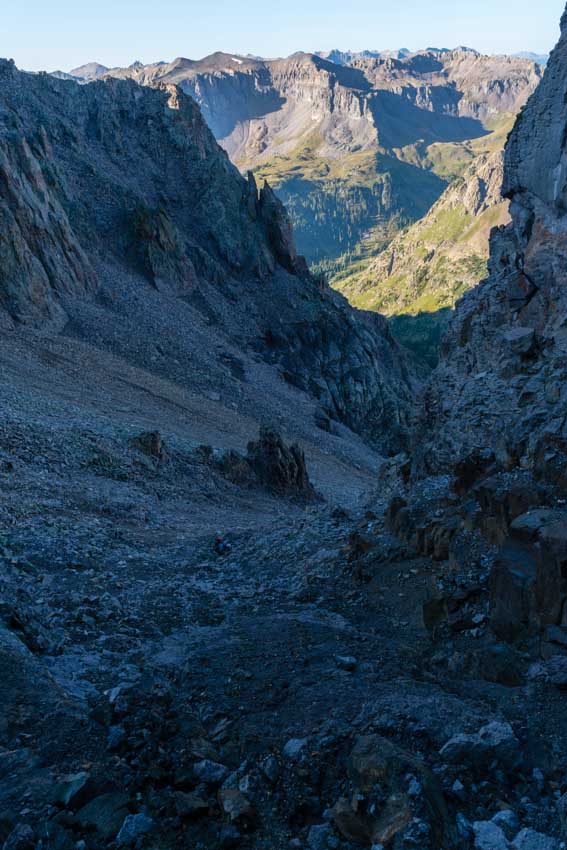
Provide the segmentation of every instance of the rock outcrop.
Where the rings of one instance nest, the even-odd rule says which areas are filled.
[[[215,468],[233,483],[247,487],[259,487],[270,493],[303,501],[311,501],[316,499],[317,495],[310,480],[303,450],[297,443],[287,445],[278,431],[271,425],[264,424],[260,428],[258,440],[249,442],[246,455],[233,450],[225,453],[215,461]]]
[[[288,447],[284,442],[281,436],[273,427],[266,425],[261,427],[258,441],[248,443],[247,461],[259,482],[269,490],[281,494],[301,497],[309,499],[314,498],[315,494],[307,471],[304,453],[298,445],[294,444]]]
[[[309,275],[305,262],[297,254],[289,216],[268,185],[258,192],[254,178],[244,179],[219,147],[194,101],[172,83],[143,88],[131,80],[110,78],[84,86],[49,76],[24,74],[7,61],[0,64],[0,218],[3,234],[0,250],[0,311],[4,325],[48,326],[78,336],[189,386],[214,392],[227,368],[226,344],[247,357],[272,364],[286,381],[315,398],[327,415],[365,433],[386,451],[395,451],[405,440],[413,391],[410,367],[381,318],[354,314],[343,298]],[[231,378],[245,379],[245,368],[241,364]]]

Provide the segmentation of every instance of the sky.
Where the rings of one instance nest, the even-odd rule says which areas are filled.
[[[136,60],[146,63],[183,56],[196,59],[218,50],[240,54],[249,53],[266,57],[285,56],[299,50],[408,48],[470,46],[487,53],[509,53],[525,50],[541,53],[550,51],[556,41],[565,0],[383,0],[271,0],[143,0],[4,0],[0,21],[0,56],[14,59],[20,68],[28,70],[68,70],[91,60],[108,66],[127,65]]]

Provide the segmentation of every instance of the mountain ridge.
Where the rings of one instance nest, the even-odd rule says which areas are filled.
[[[360,56],[341,66],[315,54],[298,53],[287,59],[265,60],[217,53],[198,61],[180,59],[165,63],[111,70],[110,76],[129,77],[148,86],[160,81],[177,83],[196,99],[216,137],[242,171],[253,170],[259,179],[267,179],[288,207],[295,229],[299,250],[312,262],[338,256],[356,247],[368,230],[383,222],[385,239],[391,230],[422,217],[441,194],[447,183],[445,176],[436,172],[440,145],[458,145],[491,132],[489,124],[507,112],[515,113],[541,78],[541,69],[532,61],[507,57],[483,57],[470,50],[423,52],[396,57]]]

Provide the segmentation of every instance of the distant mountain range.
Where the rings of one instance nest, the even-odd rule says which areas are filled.
[[[58,76],[84,83],[112,78],[131,79],[143,85],[177,84],[197,101],[214,135],[242,172],[252,171],[261,183],[267,179],[288,208],[300,252],[357,306],[394,316],[408,315],[394,325],[401,339],[429,357],[448,309],[458,296],[482,277],[485,271],[490,226],[505,220],[508,208],[499,195],[500,153],[515,116],[542,79],[544,56],[486,56],[467,46],[454,49],[432,48],[413,53],[406,49],[384,51],[297,53],[285,59],[272,60],[217,52],[198,61],[185,58],[111,69],[93,61]],[[470,200],[471,191],[483,197],[476,207]]]
[[[358,59],[402,59],[422,53],[434,53],[467,52],[482,55],[474,49],[464,46],[460,46],[453,48],[444,48],[428,47],[422,50],[412,51],[407,48],[376,50],[369,49],[360,51],[343,50],[335,48],[328,51],[316,51],[312,54],[340,65],[348,65]],[[116,68],[111,68],[94,61],[73,69],[68,72],[56,71],[52,75],[62,78],[76,78],[82,81],[91,81],[103,76],[111,71],[122,70],[123,66]],[[549,54],[545,54],[528,51],[521,51],[510,55],[516,58],[528,59],[543,66],[547,65]],[[265,61],[264,57],[248,54],[243,58],[260,62]],[[303,55],[306,51],[297,51],[288,58],[299,55]],[[143,63],[135,62],[129,67],[140,67]],[[159,62],[154,64],[169,64],[166,62]]]
[[[501,121],[514,116],[541,79],[542,68],[531,60],[504,56],[483,56],[470,48],[419,51],[366,51],[360,54],[332,52],[334,62],[322,55],[300,52],[286,59],[267,60],[218,52],[198,61],[180,57],[172,61],[147,65],[137,62],[125,68],[108,69],[94,62],[72,70],[72,76],[83,82],[109,77],[130,78],[144,85],[177,84],[197,101],[216,138],[242,172],[250,170],[273,185],[290,212],[300,252],[312,263],[328,262],[356,249],[372,230],[379,249],[402,227],[424,216],[448,185],[475,158],[470,141],[488,136]]]
[[[524,51],[514,54],[516,57],[529,59],[545,67],[547,65],[549,58],[549,54],[540,54],[527,51]]]

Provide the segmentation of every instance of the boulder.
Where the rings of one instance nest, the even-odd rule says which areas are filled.
[[[540,507],[531,509],[515,518],[510,525],[509,534],[499,551],[490,576],[490,623],[493,630],[498,636],[506,640],[512,640],[535,633],[543,627],[567,625],[567,614],[564,610],[567,598],[567,516],[562,510]]]
[[[552,837],[536,831],[530,828],[523,828],[514,839],[511,845],[511,850],[559,850],[560,846],[560,841]]]
[[[225,780],[230,772],[226,766],[208,759],[204,759],[193,765],[193,771],[196,778],[201,782],[211,785],[219,785]]]
[[[475,850],[508,850],[509,844],[503,831],[497,824],[492,821],[477,821],[472,824],[474,835],[474,846]]]
[[[252,805],[246,796],[240,790],[233,788],[226,788],[219,791],[218,798],[222,813],[229,822],[238,826],[245,825],[249,825],[255,820],[255,813]]]
[[[290,760],[294,760],[298,759],[308,743],[308,739],[306,738],[299,739],[293,738],[286,743],[283,749],[283,753],[284,757]]]
[[[310,827],[307,839],[309,850],[327,850],[328,846],[328,839],[332,837],[333,832],[330,824],[317,824]]]
[[[114,839],[129,813],[128,811],[129,797],[122,792],[110,792],[98,796],[81,808],[76,815],[77,821],[83,828],[97,831],[103,839],[108,840]]]
[[[492,721],[480,729],[477,733],[462,733],[454,736],[440,749],[440,755],[446,762],[456,764],[468,764],[480,769],[489,767],[494,761],[504,768],[513,769],[521,760],[521,754],[518,741],[511,726],[507,722]]]
[[[491,820],[500,827],[506,836],[510,840],[518,833],[520,825],[517,815],[510,809],[505,809],[496,813]]]
[[[513,473],[500,473],[482,481],[475,487],[474,494],[480,509],[479,529],[494,545],[502,545],[509,536],[511,526],[516,518],[535,508],[543,506],[551,497],[551,489],[536,481],[530,473],[514,471]]]
[[[35,850],[36,846],[36,837],[33,828],[26,824],[17,824],[15,828],[11,831],[3,845],[2,850]]]
[[[567,656],[556,656],[546,661],[541,667],[547,681],[561,690],[567,689]]]
[[[490,600],[489,605],[489,613],[490,627],[500,639],[512,641],[528,633],[536,631],[538,626],[535,609],[535,603],[537,566],[536,553],[531,545],[510,538],[500,549],[490,574],[489,585]]]
[[[135,845],[144,835],[154,830],[156,825],[153,819],[143,813],[131,814],[127,815],[116,838],[116,843],[118,847],[127,847]]]
[[[536,348],[536,334],[534,328],[517,326],[504,333],[503,338],[505,344],[511,353],[520,357],[524,358],[528,357],[534,353]]]
[[[195,792],[188,793],[180,791],[176,791],[174,795],[176,813],[183,819],[192,819],[204,814],[208,811],[209,805],[204,799]]]
[[[537,558],[536,590],[535,588],[537,610],[542,624],[555,624],[567,625],[567,613],[564,608],[567,600],[567,513],[559,519],[543,527],[540,532],[540,545]]]

